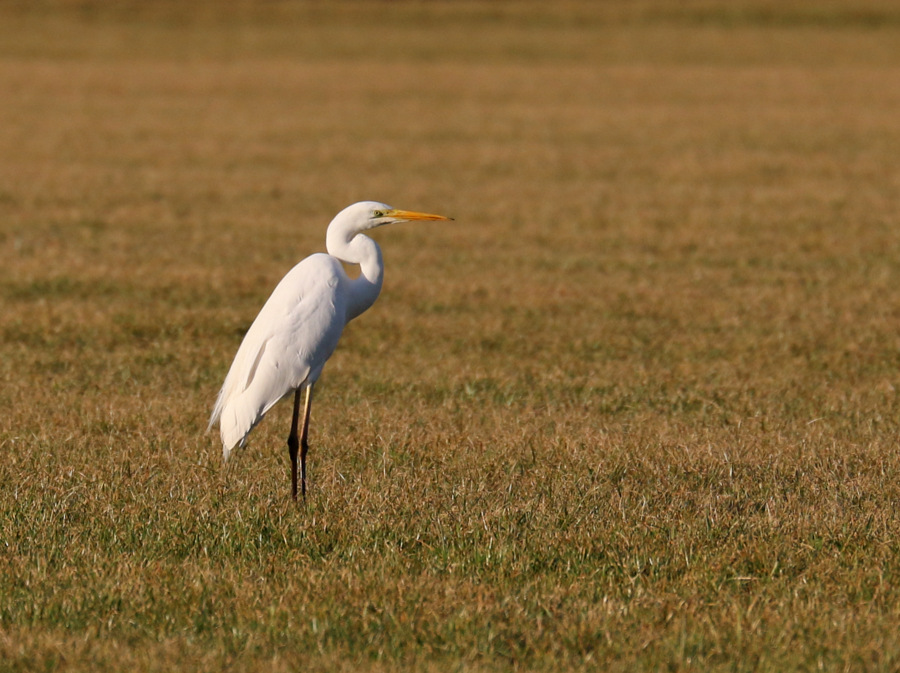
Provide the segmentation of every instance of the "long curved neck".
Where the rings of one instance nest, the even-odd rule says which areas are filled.
[[[350,281],[350,292],[346,318],[348,322],[361,314],[374,304],[382,289],[384,268],[380,248],[374,240],[362,234],[357,233],[349,238],[347,233],[329,228],[326,239],[326,247],[329,254],[344,262],[360,265],[360,275]]]

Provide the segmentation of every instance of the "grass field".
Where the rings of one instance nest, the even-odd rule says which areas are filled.
[[[0,671],[501,671],[506,670],[897,671],[900,651],[900,7],[886,0],[773,1],[240,3],[69,1],[0,3]],[[324,248],[325,226],[338,209],[363,198],[453,216],[452,225],[401,225],[378,232],[388,272],[376,307],[350,326],[316,390],[309,460],[311,491],[304,504],[291,503],[286,446],[291,405],[277,407],[226,467],[207,416],[243,333],[280,277],[301,257]]]

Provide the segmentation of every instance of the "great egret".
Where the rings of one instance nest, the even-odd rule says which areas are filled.
[[[278,284],[247,332],[221,389],[210,419],[209,428],[219,421],[225,461],[235,446],[244,444],[249,433],[274,404],[291,393],[295,393],[291,430],[287,441],[291,460],[292,498],[297,499],[297,457],[299,448],[301,489],[305,498],[307,441],[313,387],[337,345],[345,325],[373,305],[381,290],[384,270],[380,248],[374,240],[362,234],[366,230],[392,223],[416,220],[450,220],[443,216],[395,209],[383,203],[367,201],[351,205],[339,213],[328,226],[326,237],[327,254],[316,253],[299,262]],[[341,262],[360,265],[360,276],[351,280]],[[303,416],[298,440],[298,423],[303,395]]]

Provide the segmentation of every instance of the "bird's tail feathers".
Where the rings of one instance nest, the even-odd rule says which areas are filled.
[[[223,387],[219,394],[208,423],[207,432],[218,422],[220,427],[220,435],[223,446],[223,457],[226,463],[234,447],[244,445],[246,436],[259,420],[252,418],[253,414],[241,413],[242,409],[241,405],[233,403],[226,406],[225,399],[225,387]]]
[[[220,391],[210,417],[206,432],[209,432],[215,424],[221,417],[224,404],[225,388],[223,387]]]
[[[237,399],[222,408],[219,416],[220,432],[223,445],[223,458],[227,461],[234,448],[245,444],[247,436],[262,419],[266,413],[279,399],[274,400],[263,407],[248,404],[245,396],[239,396]]]

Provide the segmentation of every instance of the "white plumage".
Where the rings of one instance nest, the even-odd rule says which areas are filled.
[[[246,334],[221,390],[212,415],[211,424],[219,420],[225,460],[235,446],[244,444],[248,434],[274,404],[306,383],[317,381],[325,362],[336,347],[346,321],[346,299],[350,280],[338,261],[333,257],[320,253],[307,258],[295,266],[277,286]]]
[[[361,232],[389,223],[413,220],[448,220],[442,216],[398,210],[377,202],[361,202],[344,209],[330,223],[326,236],[327,254],[314,254],[297,264],[278,284],[247,332],[221,389],[210,419],[209,428],[219,421],[224,457],[226,461],[234,447],[244,444],[248,435],[277,401],[296,391],[292,429],[288,441],[292,463],[292,492],[296,499],[296,448],[302,444],[302,486],[305,495],[305,471],[306,439],[312,388],[335,349],[345,325],[372,305],[380,293],[383,277],[381,252],[377,244]],[[301,438],[297,441],[297,425],[301,394],[305,392],[306,400]],[[360,265],[360,276],[351,280],[341,262]]]

